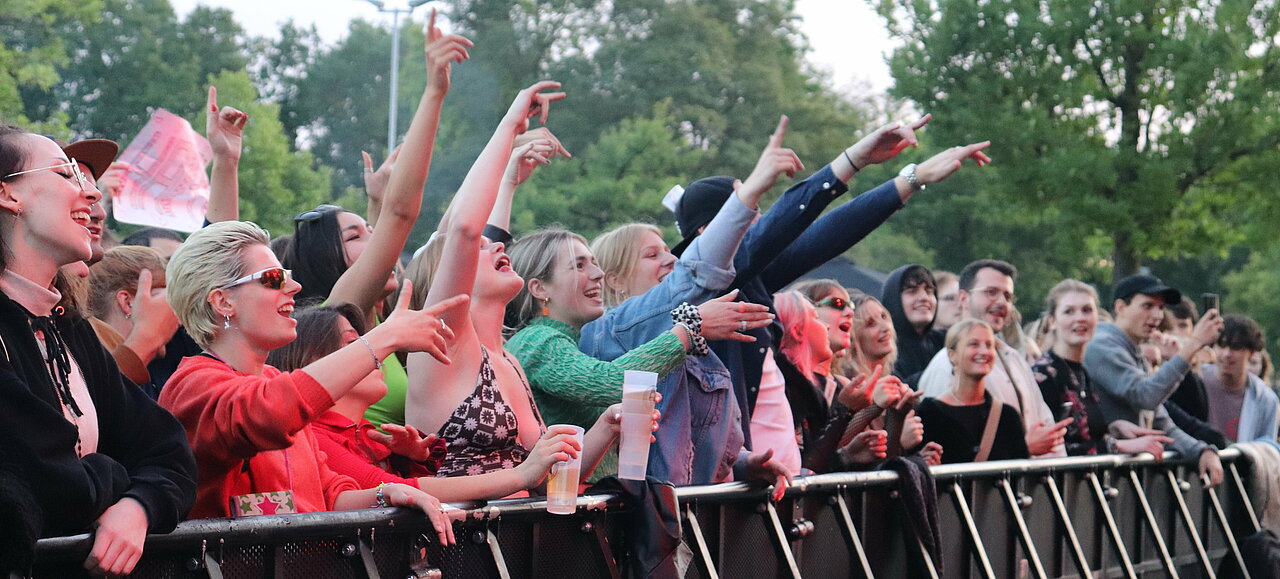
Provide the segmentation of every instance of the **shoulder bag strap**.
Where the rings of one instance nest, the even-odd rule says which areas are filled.
[[[981,462],[986,461],[991,451],[1002,411],[1003,405],[1000,400],[992,396],[991,399],[992,403],[982,435],[979,449],[974,459],[974,462]]]

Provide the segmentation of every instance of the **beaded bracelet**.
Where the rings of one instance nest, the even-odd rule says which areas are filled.
[[[384,508],[390,506],[384,494],[384,489],[388,484],[384,482],[379,484],[376,488],[376,492],[375,501],[371,508]]]
[[[689,353],[698,356],[706,356],[709,352],[706,339],[701,336],[701,328],[702,320],[699,310],[685,301],[670,312],[674,323],[685,326],[690,336]]]
[[[377,356],[373,348],[364,336],[358,336],[358,340],[366,347],[377,369],[380,370],[383,368],[384,364]]]

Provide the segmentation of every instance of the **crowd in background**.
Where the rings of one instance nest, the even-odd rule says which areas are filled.
[[[454,542],[448,502],[541,494],[552,464],[580,457],[585,482],[616,474],[622,375],[629,369],[659,373],[648,476],[680,486],[745,480],[773,486],[776,499],[798,475],[879,468],[893,459],[919,465],[1109,453],[1162,455],[1166,448],[1195,463],[1210,486],[1223,478],[1217,450],[1236,442],[1277,442],[1277,400],[1261,329],[1247,316],[1204,310],[1151,274],[1117,279],[1105,304],[1091,285],[1065,279],[1023,312],[1038,319],[1021,328],[1014,265],[997,259],[975,260],[956,275],[908,264],[890,273],[879,296],[804,276],[849,249],[919,194],[963,168],[965,161],[986,165],[988,142],[953,147],[903,169],[895,178],[842,200],[867,166],[894,162],[933,118],[880,126],[812,169],[784,144],[788,119],[780,119],[749,176],[710,176],[688,184],[674,208],[681,239],[672,249],[653,224],[623,224],[591,240],[554,226],[514,238],[509,230],[512,198],[537,168],[569,155],[548,127],[558,84],[542,81],[518,93],[425,247],[404,247],[419,216],[451,67],[466,61],[471,42],[430,26],[426,51],[428,83],[402,144],[376,169],[366,155],[367,211],[324,205],[297,214],[293,231],[276,236],[238,218],[238,165],[247,115],[209,96],[207,131],[214,155],[207,226],[189,236],[148,228],[117,242],[103,227],[117,146],[102,139],[63,144],[14,126],[0,127],[0,326],[5,450],[0,455],[10,497],[29,513],[11,532],[26,539],[94,529],[94,546],[85,566],[97,573],[126,574],[140,558],[145,534],[171,530],[181,519],[399,506],[418,508],[431,519],[443,544]],[[759,205],[780,178],[806,175],[767,208]]]

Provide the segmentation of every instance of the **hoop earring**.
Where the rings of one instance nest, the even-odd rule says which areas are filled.
[[[542,317],[549,317],[549,298],[544,298],[542,307],[541,311]]]

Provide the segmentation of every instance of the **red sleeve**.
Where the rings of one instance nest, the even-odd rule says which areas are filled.
[[[313,424],[310,428],[324,457],[324,463],[334,472],[353,478],[359,488],[371,488],[383,483],[401,483],[418,488],[417,479],[405,478],[389,472],[369,462],[366,458],[355,452],[342,443],[341,435],[333,432],[320,425]]]
[[[310,376],[301,370],[284,373],[266,365],[263,376],[251,376],[236,372],[222,362],[202,356],[185,358],[161,392],[160,404],[174,414],[186,428],[191,445],[198,459],[227,463],[251,457],[260,451],[287,448],[293,444],[293,437],[317,416],[333,405],[332,396]]]

